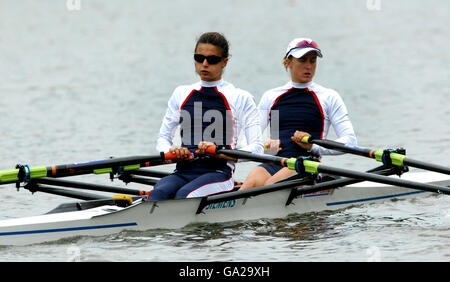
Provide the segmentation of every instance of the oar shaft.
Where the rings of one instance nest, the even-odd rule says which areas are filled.
[[[97,200],[107,198],[104,196],[102,196],[89,193],[74,191],[52,187],[50,187],[45,185],[37,184],[32,185],[34,186],[28,187],[24,187],[29,190],[33,193],[37,192],[41,192],[55,195],[73,198],[83,200]]]
[[[335,174],[342,176],[376,182],[390,185],[397,186],[414,189],[447,194],[450,195],[450,188],[431,184],[423,183],[419,183],[402,179],[396,178],[387,177],[369,173],[361,172],[338,168],[330,167],[321,164],[317,166],[317,171],[326,173]]]
[[[347,178],[340,178],[335,180],[327,181],[308,186],[300,187],[292,191],[286,203],[288,206],[296,198],[301,195],[322,191],[328,189],[333,189],[353,184],[359,183],[364,181],[363,179]],[[372,173],[386,176],[396,174],[399,172],[399,168],[390,167],[392,168],[386,168],[383,166],[367,171],[367,173]]]
[[[12,183],[25,181],[26,182],[31,179],[46,177],[57,177],[70,176],[93,173],[97,174],[114,172],[114,169],[120,168],[124,171],[132,170],[150,166],[163,164],[171,161],[177,159],[176,153],[162,153],[159,155],[123,157],[81,163],[47,166],[37,166],[33,167],[23,166],[20,168],[0,171],[0,184]]]
[[[137,169],[141,167],[147,167],[151,165],[157,164],[161,164],[163,161],[173,159],[173,155],[169,153],[151,156],[134,156],[130,157],[114,158],[103,160],[95,161],[84,163],[80,163],[61,165],[51,166],[46,168],[50,176],[70,175],[74,174],[87,172],[90,173],[99,173],[112,172],[111,169],[113,167],[124,167],[125,172],[127,170]],[[104,169],[106,171],[100,171]]]
[[[139,170],[134,170],[129,172],[129,174],[135,175],[139,175],[149,177],[154,177],[161,178],[167,176],[171,174],[171,172],[158,171],[143,169],[137,169]]]
[[[214,146],[209,146],[206,151],[207,153],[214,154],[220,154],[222,153],[226,155],[234,158],[251,160],[259,162],[264,162],[273,163],[278,165],[285,166],[285,162],[289,159],[285,158],[263,154],[254,154],[250,152],[239,150],[219,149]]]
[[[301,158],[297,159],[293,158],[287,159],[269,155],[259,155],[236,150],[218,149],[211,147],[211,149],[206,152],[212,153],[216,152],[217,153],[223,154],[237,158],[244,158],[262,162],[274,162],[290,169],[295,170],[300,173],[304,172],[316,174],[321,172],[369,181],[408,188],[433,192],[448,194],[450,195],[450,188],[441,186],[404,180],[402,179],[393,178],[367,173],[331,167],[326,166],[317,162]]]
[[[450,174],[450,168],[440,165],[434,164],[412,159],[404,155],[393,152],[387,152],[383,150],[375,150],[363,148],[356,146],[350,146],[345,144],[330,140],[320,139],[315,139],[311,137],[304,137],[302,140],[303,143],[315,144],[323,147],[357,155],[359,155],[375,159],[378,161],[383,161],[383,154],[388,153],[390,158],[393,165],[400,166],[409,166],[422,169],[429,170],[445,174]]]
[[[242,198],[246,198],[277,191],[286,189],[296,187],[307,184],[311,184],[314,180],[310,177],[304,177],[302,178],[288,181],[280,183],[276,183],[269,185],[254,188],[250,189],[235,191],[208,196],[203,198],[197,210],[197,214],[201,213],[202,211],[207,205],[220,202]]]
[[[206,149],[206,153],[213,154],[223,154],[228,156],[231,157],[239,159],[245,159],[254,161],[259,162],[271,163],[282,166],[288,166],[287,161],[290,159],[281,157],[264,154],[254,154],[250,152],[239,150],[220,149],[215,146],[210,146]]]
[[[330,140],[317,139],[313,139],[310,135],[309,137],[304,137],[302,140],[303,143],[306,143],[315,144],[329,149],[336,150],[343,152],[348,153],[359,155],[371,158],[375,158],[375,153],[376,151],[370,149],[358,147],[359,146],[352,146],[346,145],[342,143]]]
[[[126,188],[94,184],[78,182],[66,180],[45,177],[38,179],[32,180],[37,183],[57,186],[88,190],[104,192],[117,193],[130,195],[143,196],[149,193],[146,191]]]
[[[429,170],[445,174],[450,174],[450,168],[448,167],[443,166],[435,164],[429,164],[422,161],[410,159],[411,158],[405,158],[403,161],[404,165],[422,169]]]

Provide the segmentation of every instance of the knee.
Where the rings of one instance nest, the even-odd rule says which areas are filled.
[[[174,199],[181,199],[188,198],[189,194],[191,191],[185,189],[181,189],[177,191],[174,197]]]
[[[240,189],[245,189],[257,187],[260,186],[257,184],[259,184],[257,180],[255,179],[249,178],[251,179],[246,179],[243,184],[242,184]]]
[[[262,177],[257,177],[253,176],[255,177],[249,177],[245,180],[240,189],[241,190],[263,186],[266,179]]]
[[[154,201],[165,200],[170,198],[170,195],[163,189],[159,189],[155,186],[156,187],[152,190],[151,190],[149,195],[147,199],[149,201]]]
[[[272,177],[270,178],[269,178],[264,181],[264,185],[269,185],[274,183],[275,182]]]

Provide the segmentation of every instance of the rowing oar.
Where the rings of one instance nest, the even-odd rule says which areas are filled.
[[[134,202],[132,201],[139,198],[137,197],[132,197],[128,195],[115,195],[112,197],[81,192],[65,189],[61,189],[35,183],[31,185],[28,184],[24,187],[33,193],[40,192],[67,197],[84,200],[85,202],[70,203],[61,205],[66,208],[70,205],[72,207],[66,211],[82,210],[83,209],[91,208],[103,205],[117,205],[123,207],[129,206]],[[57,212],[55,210],[50,212]],[[59,206],[57,209],[61,209]]]
[[[369,181],[408,188],[446,194],[450,195],[450,188],[436,185],[416,182],[373,174],[326,166],[318,162],[309,160],[301,157],[297,159],[295,158],[286,158],[263,154],[255,154],[248,152],[239,150],[217,149],[214,145],[207,148],[206,152],[210,154],[222,154],[239,159],[246,159],[260,162],[271,163],[285,167],[296,171],[301,174],[308,173],[317,174],[321,172]]]
[[[310,136],[304,136],[301,141],[305,143],[315,144],[326,148],[331,149],[375,159],[378,161],[382,162],[386,165],[407,166],[428,170],[445,174],[450,174],[450,168],[436,164],[432,164],[421,161],[415,160],[398,153],[387,150],[374,150],[360,147],[356,146],[350,146],[334,141],[324,139],[322,140],[314,138]]]
[[[36,183],[31,186],[27,185],[24,188],[30,191],[31,193],[40,192],[56,195],[83,200],[89,201],[90,200],[97,200],[104,199],[108,196],[104,196],[95,194],[76,191],[73,191],[68,189],[64,189],[52,187],[45,185],[38,184]]]
[[[151,192],[148,191],[133,189],[103,185],[87,183],[58,179],[45,177],[33,180],[30,184],[31,187],[34,183],[65,187],[72,188],[87,190],[97,191],[104,192],[117,193],[129,195],[142,196],[147,195]]]
[[[251,197],[286,189],[292,189],[286,202],[286,206],[291,204],[294,199],[301,195],[317,192],[329,189],[333,189],[361,182],[365,180],[350,178],[343,178],[312,184],[315,180],[310,176],[305,176],[300,178],[286,181],[249,189],[217,194],[202,198],[201,202],[196,213],[198,214],[202,212],[205,207],[210,204],[236,199]],[[400,168],[394,167],[387,168],[384,166],[369,170],[368,172],[383,175],[390,175],[399,173]],[[309,186],[302,186],[307,184]]]
[[[19,165],[14,169],[0,171],[0,184],[26,182],[30,182],[31,179],[46,177],[58,177],[69,176],[93,173],[97,174],[104,173],[111,173],[119,171],[125,171],[138,169],[142,167],[146,167],[168,163],[169,163],[177,159],[176,154],[168,152],[169,153],[162,153],[158,155],[125,157],[94,161],[83,163],[66,164],[62,165],[42,166],[29,167],[28,165]]]

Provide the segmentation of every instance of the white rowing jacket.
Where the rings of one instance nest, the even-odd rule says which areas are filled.
[[[343,154],[341,152],[324,148],[314,144],[310,152],[307,152],[290,139],[293,134],[296,130],[307,132],[317,139],[324,139],[328,134],[331,124],[338,138],[335,141],[343,143],[347,145],[356,145],[357,141],[352,124],[349,118],[347,109],[340,95],[334,90],[323,87],[316,83],[310,82],[305,84],[297,83],[291,81],[282,86],[266,91],[262,97],[258,107],[260,114],[262,133],[270,123],[271,124],[270,131],[272,139],[280,139],[282,149],[277,155],[288,157],[303,155],[310,153],[317,155],[330,155]]]
[[[176,88],[168,102],[168,107],[161,126],[156,145],[157,151],[166,152],[173,146],[174,135],[178,126],[180,126],[180,133],[182,140],[182,146],[195,149],[200,141],[210,141],[234,150],[238,142],[239,134],[243,129],[247,145],[238,149],[256,153],[263,153],[263,148],[258,111],[253,96],[248,92],[238,88],[223,80],[213,82],[201,81],[191,85],[183,85]]]

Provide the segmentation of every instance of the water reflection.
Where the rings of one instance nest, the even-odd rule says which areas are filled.
[[[223,223],[206,224],[206,223],[199,224],[199,223],[189,225],[181,229],[173,230],[162,229],[143,231],[125,231],[108,237],[107,241],[116,242],[126,241],[130,243],[164,243],[175,247],[190,244],[194,247],[198,247],[202,244],[211,244],[214,240],[216,245],[222,245],[236,240],[245,241],[259,242],[270,240],[301,241],[306,241],[322,239],[338,235],[340,231],[339,232],[336,228],[344,223],[341,218],[329,218],[335,212],[329,211],[326,211],[318,213],[298,214],[292,214],[285,218],[271,219],[262,219],[251,221],[238,221]]]

